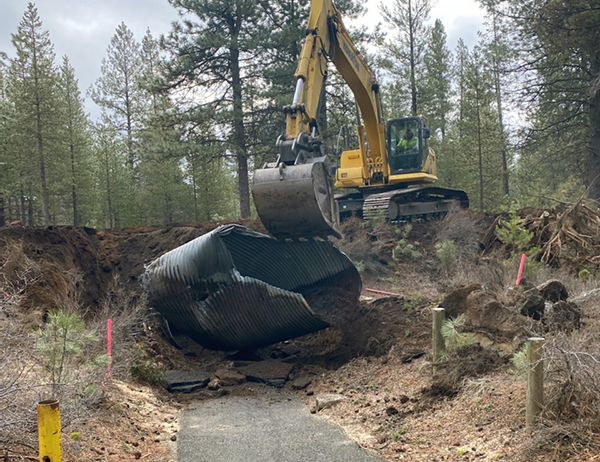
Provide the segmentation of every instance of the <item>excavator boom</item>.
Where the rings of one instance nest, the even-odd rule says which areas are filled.
[[[328,61],[334,64],[353,92],[364,119],[370,147],[370,155],[367,151],[363,127],[358,130],[362,132],[361,172],[368,176],[373,161],[381,167],[385,153],[385,134],[379,107],[378,86],[373,73],[358,52],[349,37],[340,14],[331,0],[312,0],[306,35],[295,74],[296,88],[292,104],[283,109],[286,115],[286,133],[278,139],[279,154],[275,162],[269,163],[255,172],[252,191],[256,208],[261,220],[270,233],[277,238],[293,238],[340,236],[338,229],[339,215],[333,192],[332,170],[324,153],[317,120],[321,96],[324,88]]]

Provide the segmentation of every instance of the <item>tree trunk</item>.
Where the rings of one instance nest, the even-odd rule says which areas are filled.
[[[106,171],[107,193],[107,200],[109,220],[109,229],[113,229],[113,223],[112,200],[112,195],[110,177],[110,169],[108,153],[106,153]]]
[[[38,151],[40,166],[40,171],[42,191],[44,206],[44,216],[45,226],[50,226],[49,196],[48,190],[47,188],[45,159],[44,152],[43,137],[41,131],[42,130],[41,117],[39,110],[36,116],[37,122],[37,131]]]
[[[600,201],[600,87],[594,93],[590,101],[589,110],[590,144],[590,150],[588,166],[588,170],[590,189],[590,197],[597,201]],[[600,53],[598,53],[591,67],[592,82],[600,82]]]
[[[460,72],[458,77],[459,79],[459,118],[458,123],[459,135],[459,139],[462,143],[463,137],[463,131],[464,109],[464,94],[465,90],[464,77],[464,66],[465,64],[462,56],[463,55],[459,56],[460,62]]]
[[[478,148],[479,187],[479,208],[481,212],[483,212],[484,206],[484,191],[483,168],[482,139],[481,117],[480,108],[481,101],[480,103],[479,87],[476,90],[476,108],[477,126]]]
[[[503,120],[503,116],[502,97],[500,73],[500,66],[496,56],[493,56],[493,71],[498,110],[498,114],[500,134],[501,150],[503,186],[503,192],[507,197],[509,194],[509,177],[507,157],[507,140]],[[495,48],[494,53],[496,53],[498,49],[498,35],[495,12],[494,11],[493,20],[494,48]]]
[[[35,89],[36,133],[40,166],[40,179],[41,181],[44,211],[44,216],[45,226],[50,226],[49,196],[46,179],[46,171],[44,151],[43,128],[41,117],[41,99],[39,94],[40,88],[37,60],[37,54],[35,49],[33,49],[32,64]]]
[[[194,203],[195,221],[197,222],[199,221],[198,198],[197,186],[196,177],[196,169],[195,158],[191,156],[192,176],[192,186]]]
[[[32,202],[33,192],[31,186],[29,188],[29,197],[27,201],[28,222],[28,223],[30,227],[34,227],[35,225],[34,219],[33,200]]]
[[[173,222],[173,201],[171,196],[169,192],[168,191],[165,195],[165,212],[164,217],[167,225],[171,225]]]
[[[73,226],[79,226],[78,212],[77,205],[76,180],[75,162],[74,153],[74,146],[71,142],[70,146],[71,162],[72,186],[72,195],[73,217]]]
[[[20,186],[19,190],[20,194],[19,200],[20,212],[20,218],[23,225],[23,226],[27,226],[27,225],[31,226],[31,223],[27,223],[26,214],[25,194],[24,190],[24,186],[23,182],[22,173],[19,174],[20,178]]]
[[[5,203],[4,196],[4,192],[0,190],[0,227],[1,227],[5,226],[6,222]]]
[[[132,103],[130,94],[129,83],[129,77],[127,74],[125,77],[125,92],[126,120],[127,142],[128,159],[128,163],[135,177],[135,158],[133,150],[133,135],[132,108]]]
[[[410,74],[411,96],[411,112],[412,116],[418,116],[417,100],[416,77],[415,72],[416,74],[415,40],[414,31],[413,10],[412,12],[411,0],[408,1],[409,19],[409,31],[410,53]]]
[[[235,30],[232,36],[232,45],[230,50],[231,56],[231,67],[233,90],[233,135],[236,152],[237,164],[239,201],[241,218],[250,218],[250,197],[248,167],[248,162],[245,144],[245,136],[242,100],[242,87],[239,56],[239,49],[237,43],[238,34],[241,27],[241,19],[238,14],[234,28]]]

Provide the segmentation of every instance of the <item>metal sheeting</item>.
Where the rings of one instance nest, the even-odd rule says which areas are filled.
[[[357,302],[361,288],[360,276],[351,261],[330,243],[322,241],[283,242],[238,225],[225,225],[165,254],[150,264],[140,279],[149,296],[149,303],[161,313],[171,325],[182,331],[207,348],[223,350],[233,350],[263,346],[328,327],[326,314],[319,303],[309,304],[303,295],[320,293],[323,300],[341,297],[344,304],[351,300]],[[327,312],[335,308],[335,302],[328,303]]]

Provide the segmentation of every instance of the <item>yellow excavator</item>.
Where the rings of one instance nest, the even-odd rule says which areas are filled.
[[[354,214],[367,219],[384,216],[390,221],[406,221],[443,216],[454,202],[468,208],[468,195],[462,190],[431,186],[437,180],[435,155],[428,145],[430,131],[422,117],[406,117],[383,122],[378,83],[374,74],[350,39],[339,12],[331,0],[312,0],[306,34],[295,74],[296,86],[292,104],[283,109],[286,116],[286,133],[277,140],[279,153],[275,161],[254,172],[252,192],[258,215],[269,232],[278,239],[292,239],[333,236],[340,237],[339,219]],[[357,116],[358,149],[342,152],[338,168],[333,168],[325,155],[317,121],[329,62],[333,63],[353,93],[358,107]],[[335,174],[335,187],[358,191],[334,197],[333,179]]]

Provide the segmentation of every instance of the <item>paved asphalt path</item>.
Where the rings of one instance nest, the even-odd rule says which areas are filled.
[[[227,396],[195,402],[181,417],[178,438],[178,462],[384,462],[384,460],[360,448],[358,444],[348,439],[340,428],[309,412],[308,406],[295,395],[274,390],[256,393],[251,396]]]

